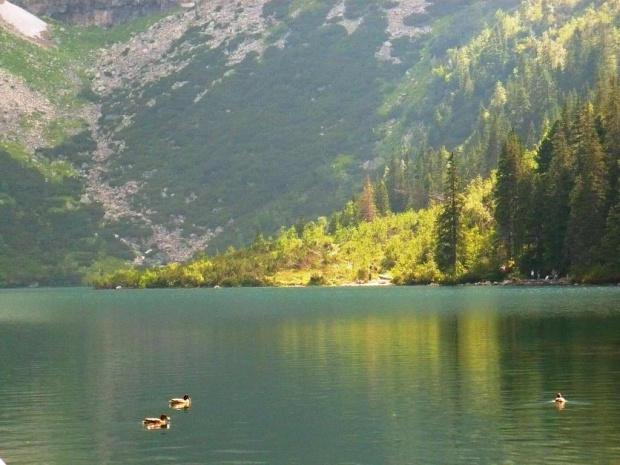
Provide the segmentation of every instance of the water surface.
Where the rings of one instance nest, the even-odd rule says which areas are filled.
[[[416,288],[162,290],[158,291],[94,291],[87,289],[0,290],[0,455],[9,465],[28,464],[406,464],[620,464],[620,287],[521,288]],[[141,418],[168,413],[172,418],[170,430],[144,431]],[[189,393],[194,401],[190,411],[170,411],[166,399]],[[564,409],[557,409],[552,399],[559,390],[569,400]]]

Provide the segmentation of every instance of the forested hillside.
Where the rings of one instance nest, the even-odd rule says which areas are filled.
[[[441,189],[441,175],[445,156],[438,156],[436,151],[442,147],[458,150],[463,159],[461,166],[462,174],[469,179],[479,174],[486,176],[497,166],[503,135],[513,128],[523,141],[526,149],[533,150],[560,112],[567,99],[577,97],[587,101],[599,79],[616,75],[619,54],[618,25],[620,6],[617,2],[594,2],[526,0],[514,13],[498,13],[494,21],[465,45],[449,49],[442,57],[430,56],[426,65],[433,70],[423,93],[418,90],[420,64],[413,68],[418,73],[403,81],[383,110],[394,116],[382,140],[382,153],[388,154],[404,150],[403,159],[411,159],[417,189],[425,194],[415,204],[420,206]]]
[[[391,122],[393,114],[382,109],[405,80],[409,83],[411,70],[424,69],[415,92],[424,94],[433,70],[428,57],[431,53],[443,58],[447,48],[465,44],[484,27],[485,21],[493,22],[498,8],[514,8],[519,1],[440,1],[425,9],[414,2],[354,1],[299,2],[286,0],[271,0],[261,7],[259,20],[255,9],[241,2],[229,23],[205,21],[190,29],[171,46],[164,58],[179,70],[153,82],[122,88],[103,96],[104,127],[124,150],[109,162],[109,177],[115,186],[137,180],[140,188],[131,196],[133,208],[140,211],[150,210],[149,217],[158,222],[178,222],[187,234],[224,229],[210,241],[209,251],[223,250],[228,244],[246,245],[258,231],[268,235],[303,216],[311,217],[343,207],[368,171],[373,175],[381,172],[388,158],[382,149],[386,135],[383,128]],[[220,27],[234,30],[241,21],[251,22],[255,31],[236,34],[235,39],[219,40]],[[409,137],[400,137],[396,151],[408,144]]]
[[[69,55],[75,97],[68,100],[65,83],[54,73],[47,80],[36,75],[39,64],[21,70],[15,48],[0,61],[2,68],[26,77],[31,89],[41,86],[51,106],[66,105],[46,129],[48,148],[15,147],[15,139],[3,145],[10,158],[21,160],[21,168],[42,173],[60,171],[64,192],[71,192],[76,224],[88,216],[91,226],[76,227],[92,239],[60,243],[55,258],[49,260],[13,236],[17,217],[32,210],[4,180],[2,215],[13,215],[3,225],[4,269],[13,269],[21,256],[31,257],[32,271],[48,262],[82,264],[71,269],[75,280],[93,260],[113,255],[151,264],[184,260],[203,248],[208,255],[252,243],[257,236],[278,238],[292,227],[303,241],[304,227],[323,215],[325,232],[341,252],[345,244],[334,236],[339,229],[368,228],[374,215],[361,207],[361,187],[367,177],[381,226],[427,217],[422,236],[429,238],[417,257],[404,245],[374,252],[381,259],[345,260],[348,277],[369,266],[393,272],[398,282],[419,282],[418,272],[431,281],[495,275],[499,266],[593,277],[614,275],[615,265],[606,258],[617,247],[618,195],[615,112],[619,52],[620,1],[539,0],[465,0],[424,3],[371,0],[313,2],[245,0],[233,4],[214,0],[168,16],[147,29],[149,22],[110,31],[107,42],[87,28],[56,29],[56,38],[70,46],[56,59],[47,51],[44,69],[56,73]],[[487,193],[471,205],[461,233],[455,225],[458,195],[483,184]],[[46,215],[55,210],[60,193],[42,190]],[[451,216],[447,216],[448,178],[453,181]],[[34,113],[23,127],[38,128],[41,118]],[[42,280],[27,273],[13,284]],[[464,241],[466,253],[454,254],[457,241]],[[47,244],[35,228],[33,243]],[[294,269],[310,269],[297,257]],[[594,128],[585,146],[585,126]]]
[[[593,94],[594,101],[567,100],[559,116],[545,133],[536,150],[528,152],[515,129],[497,135],[501,141],[497,170],[484,182],[480,176],[465,184],[458,173],[463,158],[454,152],[447,154],[440,201],[431,200],[429,208],[414,210],[403,206],[408,182],[400,189],[394,181],[407,179],[407,166],[397,161],[373,184],[367,176],[360,193],[343,210],[311,222],[302,221],[267,240],[259,234],[251,247],[210,258],[204,256],[184,265],[173,264],[157,269],[127,269],[93,280],[95,287],[134,287],[318,285],[368,282],[406,284],[485,282],[556,284],[620,282],[620,100],[620,85],[617,76],[602,77]],[[409,191],[410,201],[416,192]]]

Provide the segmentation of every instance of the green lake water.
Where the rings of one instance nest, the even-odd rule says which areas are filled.
[[[8,465],[41,464],[273,464],[292,465],[371,464],[620,464],[620,287],[454,288],[407,287],[403,288],[345,288],[95,291],[88,289],[0,290],[0,456]],[[164,414],[171,416],[171,429],[146,431],[140,419]],[[171,411],[166,400],[188,393],[194,401],[189,411]],[[552,400],[559,391],[569,400],[561,410]]]

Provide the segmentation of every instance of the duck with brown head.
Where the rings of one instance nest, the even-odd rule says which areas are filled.
[[[145,418],[142,422],[146,429],[164,429],[169,428],[170,422],[170,418],[166,414],[162,414],[159,418]]]
[[[171,408],[178,409],[188,409],[191,405],[191,400],[190,395],[186,394],[181,398],[173,398],[169,400],[169,404]]]

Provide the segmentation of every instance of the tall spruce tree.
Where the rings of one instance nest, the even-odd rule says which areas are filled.
[[[439,268],[442,272],[450,274],[453,278],[457,277],[460,252],[463,240],[462,235],[462,213],[464,201],[463,196],[459,191],[459,181],[454,153],[453,151],[449,156],[447,164],[444,185],[444,201],[442,206],[442,210],[437,219],[436,225],[437,239],[435,254],[435,260]]]
[[[549,168],[553,154],[553,139],[558,130],[558,126],[559,122],[556,122],[544,136],[537,149],[536,154],[536,168],[534,171],[532,181],[533,182],[531,204],[527,219],[527,231],[528,241],[531,245],[529,252],[524,258],[525,264],[528,268],[545,268],[544,258],[545,238],[545,223],[539,220],[545,218],[549,207],[545,194],[549,181]]]
[[[396,154],[393,154],[390,159],[386,173],[386,187],[387,187],[391,211],[395,213],[400,213],[406,210],[408,202],[408,193],[406,187],[406,163],[401,157]]]
[[[374,187],[374,198],[378,216],[387,216],[390,212],[389,196],[385,182],[383,179],[379,179],[376,183]]]
[[[606,81],[601,82],[597,89],[597,99],[600,103],[598,109],[601,115],[601,121],[604,131],[603,145],[605,152],[605,160],[609,190],[608,201],[608,207],[610,208],[618,202],[619,193],[620,161],[620,83],[616,74]]]
[[[498,226],[498,233],[505,250],[508,259],[518,260],[524,246],[526,221],[525,214],[527,208],[528,190],[530,186],[526,176],[528,175],[523,146],[519,137],[513,128],[502,145],[498,161],[497,180],[494,192],[496,200],[495,218]]]
[[[567,235],[567,240],[572,270],[579,272],[596,263],[597,255],[597,249],[604,234],[606,221],[606,208],[608,192],[607,176],[603,150],[601,146],[595,124],[594,107],[590,104],[586,104],[580,114],[580,133],[575,148],[576,152],[577,174],[570,198],[570,205],[571,209]]]
[[[566,247],[566,237],[570,213],[570,195],[573,188],[576,166],[573,152],[567,140],[563,121],[559,120],[555,127],[551,140],[551,155],[547,172],[541,179],[541,189],[543,201],[539,219],[542,229],[542,266],[548,270],[555,270],[563,274],[569,271],[569,262]]]

